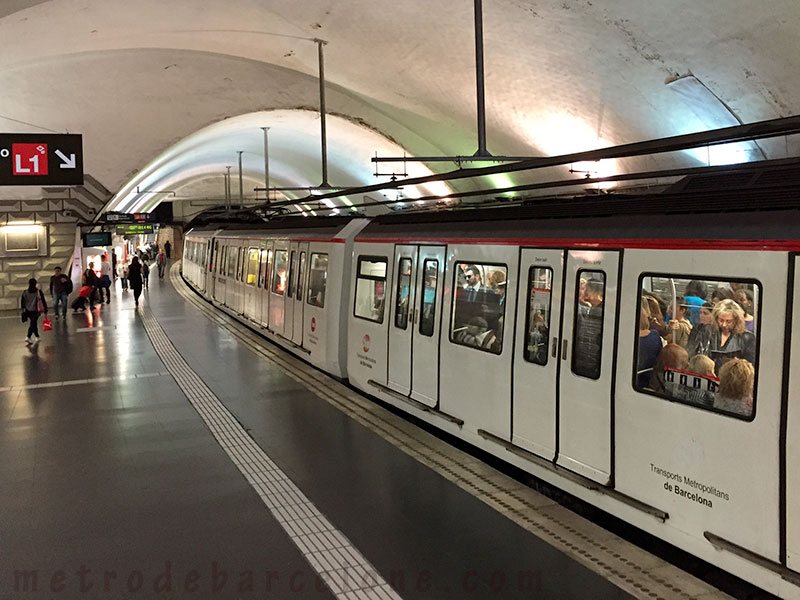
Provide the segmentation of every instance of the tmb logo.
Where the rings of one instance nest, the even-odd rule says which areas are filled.
[[[370,342],[370,338],[368,334],[365,334],[363,338],[362,343],[363,350],[365,353],[369,351]]]
[[[311,332],[315,332],[316,326],[316,322],[315,317],[312,317],[310,324],[310,326]]]

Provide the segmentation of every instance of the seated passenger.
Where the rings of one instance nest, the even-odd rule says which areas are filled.
[[[637,364],[637,385],[639,388],[646,387],[652,376],[652,370],[662,349],[662,339],[656,330],[649,328],[650,316],[647,308],[647,302],[643,299],[640,311]]]
[[[671,395],[666,386],[665,379],[665,369],[684,370],[688,367],[688,352],[683,348],[677,344],[669,343],[660,352],[656,361],[650,381],[649,388],[661,394]]]
[[[706,377],[711,377],[716,378],[714,361],[707,356],[700,354],[696,354],[690,358],[688,365],[688,370],[696,374]]]
[[[714,360],[717,372],[720,373],[721,367],[728,361],[734,358],[743,358],[751,363],[755,362],[756,339],[754,334],[745,329],[744,313],[739,305],[733,300],[727,299],[721,301],[714,306],[713,315],[717,328],[711,335],[708,355]]]
[[[738,358],[734,358],[726,362],[720,370],[720,384],[714,403],[714,408],[725,411],[748,416],[752,414],[753,406],[754,368],[749,361]]]
[[[711,336],[714,330],[712,310],[713,312],[713,307],[711,303],[707,302],[700,307],[699,318],[699,322],[693,327],[688,339],[687,347],[690,357],[700,354],[708,356],[710,344]]]
[[[549,338],[549,331],[542,311],[536,311],[533,315],[532,321],[529,325],[527,347],[529,359],[538,364],[546,364]]]
[[[472,317],[466,326],[459,329],[456,333],[454,340],[460,344],[478,348],[482,347],[486,335],[490,331],[486,320],[481,317]]]

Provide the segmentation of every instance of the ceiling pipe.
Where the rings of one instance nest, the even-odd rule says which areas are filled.
[[[272,205],[277,206],[289,205],[304,201],[311,201],[365,193],[431,182],[459,180],[502,173],[509,173],[562,165],[584,161],[595,161],[613,158],[624,158],[685,150],[708,145],[715,145],[796,134],[800,133],[800,115],[787,117],[709,131],[676,136],[551,157],[536,158],[505,165],[477,168],[463,169],[420,177],[410,178],[384,183],[345,189],[339,193],[334,192]]]
[[[486,147],[486,127],[485,122],[484,63],[483,38],[482,0],[474,0],[475,42],[476,66],[477,129],[478,141],[478,148],[475,154],[476,157],[487,157],[491,156]]]

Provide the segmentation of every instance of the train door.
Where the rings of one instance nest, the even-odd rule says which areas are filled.
[[[294,296],[296,292],[296,287],[298,255],[298,244],[295,242],[291,242],[289,248],[289,255],[284,314],[284,337],[290,340],[293,338],[294,318],[294,309],[295,307]]]
[[[258,285],[259,269],[259,259],[260,253],[257,247],[249,246],[247,250],[244,287],[245,300],[244,305],[244,315],[249,319],[257,322],[260,317],[260,308],[259,303],[260,297]]]
[[[217,264],[216,266],[214,298],[219,304],[224,304],[225,300],[225,295],[227,268],[227,256],[228,246],[226,242],[218,242],[217,259]]]
[[[444,258],[445,248],[441,246],[396,246],[395,251],[395,272],[391,308],[389,342],[389,362],[388,385],[397,391],[429,406],[435,406],[438,401],[438,335],[441,316],[439,307],[443,280]]]
[[[296,272],[294,297],[294,320],[292,341],[296,344],[302,346],[303,344],[304,318],[304,304],[303,299],[306,282],[306,267],[308,251],[308,242],[298,244],[298,267]]]
[[[611,411],[614,339],[617,315],[618,275],[620,260],[620,251],[596,250],[570,250],[567,254],[565,273],[558,402],[558,464],[603,484],[610,483],[611,467]]]
[[[548,249],[521,249],[520,280],[516,322],[518,331],[523,327],[523,335],[518,335],[517,348],[514,359],[512,441],[515,445],[550,460],[555,458],[556,449],[558,377],[559,363],[558,357],[562,306],[564,261],[564,251]]]
[[[270,241],[265,243],[261,251],[260,265],[261,273],[261,282],[260,286],[261,302],[261,309],[260,322],[263,327],[268,327],[269,323],[270,280],[272,269],[273,247],[273,242]]]
[[[207,241],[204,257],[204,264],[203,264],[205,284],[205,291],[208,297],[213,297],[213,287],[214,283],[213,268],[214,257],[213,252],[215,242],[212,238]]]
[[[786,557],[787,565],[790,569],[800,572],[800,470],[798,466],[800,462],[800,256],[794,256],[794,283],[791,346],[789,368],[789,390],[787,422],[785,485],[786,493],[785,504],[786,516]]]
[[[289,252],[287,243],[276,242],[273,254],[272,269],[269,293],[270,298],[269,303],[269,326],[270,330],[281,336],[284,336],[286,292],[288,275],[288,268]]]

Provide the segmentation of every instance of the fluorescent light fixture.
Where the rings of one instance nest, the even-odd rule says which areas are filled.
[[[44,230],[44,226],[33,224],[9,224],[1,227],[3,233],[8,235],[19,234],[41,234]]]
[[[698,79],[694,75],[688,74],[666,82],[667,87],[680,98],[683,103],[691,112],[699,123],[694,129],[701,128],[708,130],[741,125],[742,123],[726,104]],[[767,159],[762,150],[755,142],[738,142],[729,144],[711,146],[707,148],[698,148],[685,151],[700,161],[709,164],[709,166],[733,164]]]

